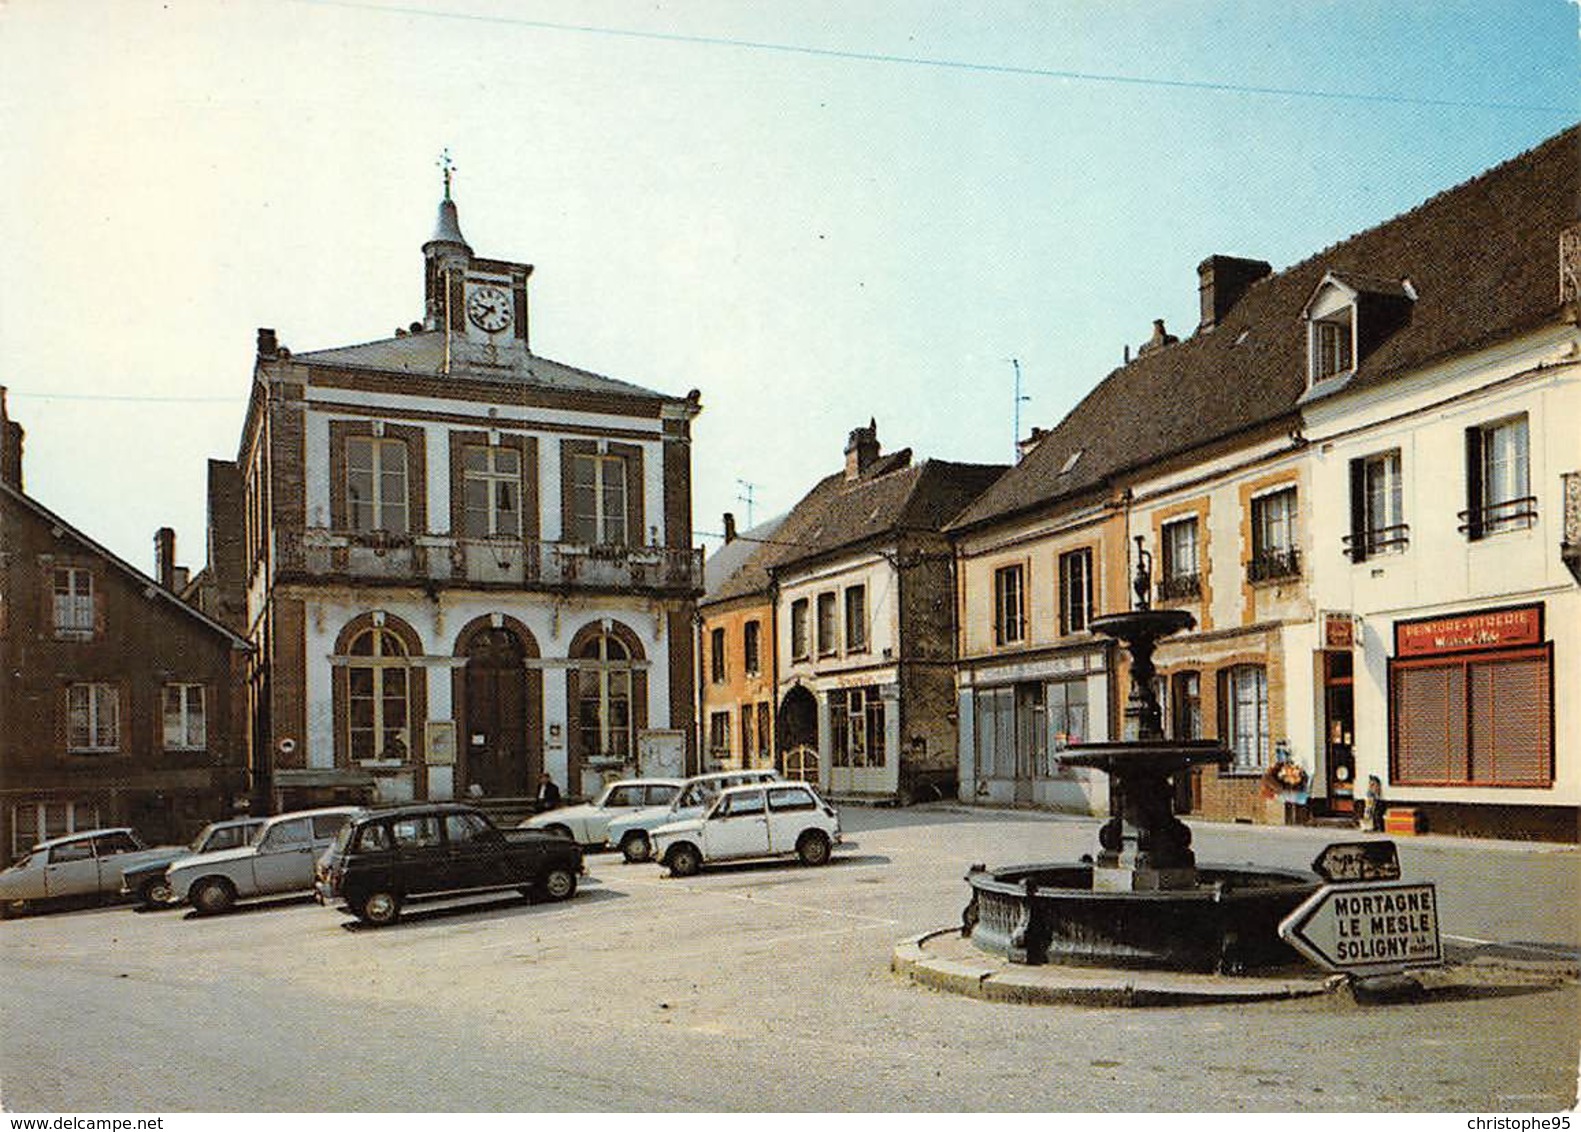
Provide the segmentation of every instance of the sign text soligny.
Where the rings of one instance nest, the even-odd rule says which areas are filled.
[[[1280,935],[1308,957],[1331,969],[1363,975],[1393,972],[1416,966],[1436,965],[1442,962],[1435,886],[1429,883],[1399,883],[1326,885],[1295,910],[1280,926]]]

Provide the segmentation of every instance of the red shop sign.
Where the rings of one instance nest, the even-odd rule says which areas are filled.
[[[1402,657],[1537,644],[1542,642],[1542,606],[1539,604],[1458,615],[1452,617],[1397,623],[1395,627],[1396,657]]]

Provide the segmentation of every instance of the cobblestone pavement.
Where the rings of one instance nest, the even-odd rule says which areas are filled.
[[[206,919],[116,907],[30,917],[0,925],[0,1102],[10,1111],[1048,1110],[1053,1111],[1549,1111],[1574,1106],[1581,1033],[1581,987],[1502,984],[1409,1000],[1362,1003],[1343,997],[1141,1010],[986,1002],[919,987],[889,971],[897,941],[958,922],[969,864],[1072,859],[1092,846],[1093,821],[939,806],[890,811],[845,807],[842,817],[855,844],[824,869],[753,864],[682,880],[598,854],[579,895],[560,906],[494,899],[457,908],[419,906],[388,930],[355,929],[341,914],[298,900]],[[1421,838],[1401,845],[1406,877],[1439,883],[1443,933],[1465,958],[1573,971],[1581,858],[1573,848]],[[1196,826],[1200,859],[1303,866],[1338,832]]]

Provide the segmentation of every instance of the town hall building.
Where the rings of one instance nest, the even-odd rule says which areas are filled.
[[[691,546],[690,423],[700,410],[698,393],[674,397],[541,357],[529,347],[529,264],[478,257],[463,237],[448,180],[433,237],[423,245],[424,318],[382,340],[294,355],[271,329],[259,330],[251,399],[231,476],[211,474],[213,522],[242,533],[238,567],[212,584],[245,606],[245,634],[255,647],[248,685],[252,791],[258,805],[278,809],[339,800],[525,796],[545,771],[570,795],[592,792],[609,773],[684,768],[694,725],[691,623],[701,584],[701,553]]]

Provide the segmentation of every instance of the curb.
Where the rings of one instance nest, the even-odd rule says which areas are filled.
[[[1140,970],[1013,965],[986,955],[980,958],[941,953],[940,943],[961,938],[958,927],[926,932],[899,942],[892,953],[891,970],[922,986],[988,1001],[1109,1007],[1152,1007],[1282,1000],[1327,994],[1336,981],[1328,976],[1228,976]]]

